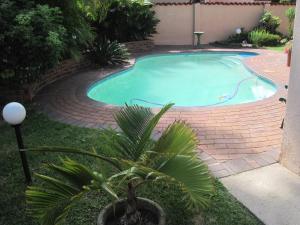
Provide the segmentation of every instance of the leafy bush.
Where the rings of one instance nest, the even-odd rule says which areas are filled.
[[[234,34],[228,37],[228,39],[226,41],[229,43],[242,43],[244,41],[248,41],[248,32],[245,32],[243,28],[242,31],[240,34]]]
[[[272,34],[269,32],[265,30],[254,30],[249,33],[249,38],[250,42],[256,45],[257,46],[273,46],[278,44],[281,38],[280,36],[276,34]]]
[[[89,20],[86,17],[87,11],[83,8],[83,4],[79,4],[81,0],[34,0],[42,4],[46,4],[52,7],[57,7],[61,10],[62,14],[62,19],[63,17],[62,23],[66,30],[66,46],[64,58],[68,58],[70,57],[75,58],[80,58],[82,50],[85,50],[93,41],[95,37],[94,33],[92,31]],[[94,2],[92,1],[84,1],[87,2]]]
[[[125,0],[114,0],[111,4],[108,11],[106,18],[102,21],[93,23],[93,25],[97,34],[99,38],[106,37],[111,40],[116,40],[120,42],[144,40],[151,36],[152,34],[156,33],[156,26],[159,20],[155,18],[155,12],[150,8],[153,7],[149,4],[145,4],[137,1]]]
[[[106,39],[102,39],[104,40],[97,41],[92,47],[90,51],[90,59],[97,64],[102,65],[109,65],[122,64],[126,63],[129,57],[129,54],[126,47],[122,44],[116,41],[111,42]]]
[[[268,32],[273,34],[277,33],[276,29],[280,26],[280,22],[281,22],[279,17],[275,16],[272,15],[271,12],[266,11],[262,16],[259,22],[258,29],[262,29],[268,31]]]
[[[5,0],[0,3],[0,19],[1,23],[0,48],[1,48],[0,55],[0,82],[7,82],[19,85],[33,82],[38,79],[39,75],[55,65],[61,58],[64,51],[66,30],[62,25],[62,15],[59,8],[52,8],[46,5],[38,5],[34,6],[32,2],[29,1],[19,5],[11,1]],[[27,10],[24,6],[30,6]]]
[[[285,14],[288,19],[289,24],[288,25],[288,37],[291,38],[293,37],[293,28],[295,16],[295,8],[290,8],[286,10]]]

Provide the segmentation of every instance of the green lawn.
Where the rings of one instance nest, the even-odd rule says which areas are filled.
[[[7,225],[31,225],[38,224],[26,215],[24,194],[25,188],[23,174],[15,141],[13,129],[7,125],[0,125],[0,209],[0,224]],[[29,109],[28,116],[22,128],[24,135],[24,141],[27,146],[56,145],[61,145],[73,147],[81,147],[87,149],[91,147],[96,147],[101,144],[98,139],[98,131],[93,129],[80,128],[67,125],[52,121],[45,116]],[[220,183],[216,180],[216,190],[210,207],[202,213],[202,217],[206,225],[255,225],[262,224],[244,207],[232,197]],[[167,213],[168,219],[168,225],[193,225],[192,219],[196,215],[191,211],[187,210],[184,205],[184,201],[180,198],[181,194],[177,187],[158,185],[150,187],[144,188],[139,192],[140,196],[151,198],[160,203]],[[87,197],[72,211],[64,225],[95,225],[96,217],[103,206],[110,201],[103,193],[98,193]],[[45,172],[43,165],[47,162],[58,162],[57,158],[58,154],[52,154],[30,153],[28,155],[30,167],[33,172]],[[98,168],[102,165],[88,158],[71,156],[69,157],[88,163],[89,167]]]
[[[285,46],[286,45],[282,45],[280,46],[270,47],[266,47],[266,49],[275,51],[280,52],[284,52]]]

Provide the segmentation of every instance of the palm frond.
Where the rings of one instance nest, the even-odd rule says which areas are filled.
[[[136,163],[131,161],[127,161],[128,165],[131,165],[131,168],[111,178],[119,179],[123,176],[130,180],[140,180],[141,183],[153,181],[162,181],[168,183],[177,183],[181,188],[183,193],[182,198],[187,200],[187,207],[196,210],[206,208],[209,204],[211,196],[213,192],[213,183],[212,178],[206,165],[199,159],[194,156],[159,153],[160,157],[155,157],[151,165],[145,165]]]
[[[132,158],[129,158],[134,161],[138,160],[141,155],[145,150],[147,145],[149,144],[151,139],[151,135],[158,122],[165,112],[171,108],[173,104],[168,104],[161,109],[160,112],[155,115],[153,115],[149,108],[146,108],[135,105],[136,106],[127,106],[120,110],[115,116],[116,121],[118,125],[121,129],[123,133],[127,136],[131,143],[131,147],[127,149],[131,152]]]
[[[62,166],[51,164],[47,167],[51,170],[60,174],[61,179],[51,177],[38,174],[36,176],[43,181],[43,184],[39,186],[30,186],[26,192],[26,200],[29,207],[28,212],[39,220],[42,225],[60,225],[63,221],[74,204],[88,191],[101,189],[105,191],[115,198],[118,196],[113,191],[103,174],[95,173],[79,163],[67,158],[68,159],[62,160]]]
[[[213,184],[211,176],[207,167],[202,161],[194,157],[183,155],[177,155],[174,157],[173,155],[171,158],[167,157],[164,158],[165,163],[161,164],[161,161],[159,168],[159,172],[166,175],[166,177],[171,177],[174,181],[178,183],[182,189],[184,196],[187,200],[189,208],[198,209],[202,209],[208,206],[213,190]]]
[[[143,148],[147,140],[149,140],[154,129],[163,115],[175,104],[171,103],[164,106],[160,111],[160,112],[155,115],[150,121],[147,125],[147,127],[145,128],[139,144],[138,146],[138,150]]]
[[[195,133],[194,132],[189,126],[187,126],[185,122],[177,121],[170,125],[163,133],[156,143],[152,151],[159,153],[168,153],[194,156],[196,148],[197,148],[198,140]]]
[[[109,157],[102,155],[99,154],[93,150],[94,151],[87,151],[79,149],[73,148],[64,147],[56,146],[41,146],[43,147],[33,148],[29,148],[26,150],[34,152],[39,152],[64,153],[76,154],[93,157],[94,158],[100,159],[106,162],[107,162],[118,169],[121,170],[121,166],[118,159],[113,157]]]
[[[133,152],[132,149],[134,149],[134,145],[125,134],[116,131],[116,130],[109,129],[105,129],[100,132],[100,140],[102,144],[101,148],[102,147],[105,153],[113,157],[120,157],[124,159],[130,159],[134,158]]]
[[[119,112],[115,114],[115,119],[118,125],[126,136],[134,143],[138,142],[141,138],[141,137],[150,121],[154,116],[154,115],[149,108],[145,108],[137,105],[131,106],[126,105],[126,107],[122,108]]]
[[[63,183],[63,181],[52,178],[47,176],[37,175],[40,179],[44,181],[44,187],[31,186],[27,189],[26,194],[26,201],[29,207],[28,211],[31,215],[39,220],[42,225],[57,225],[62,224],[63,221],[70,209],[73,204],[80,199],[80,197],[84,194],[85,190],[82,189],[80,190],[75,187]]]

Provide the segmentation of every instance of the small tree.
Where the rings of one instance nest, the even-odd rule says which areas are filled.
[[[63,19],[60,9],[56,7],[52,8],[46,5],[38,5],[30,7],[27,9],[18,9],[16,5],[8,1],[7,4],[2,4],[0,8],[0,21],[2,31],[0,41],[0,46],[1,50],[0,57],[0,80],[4,81],[5,80],[12,81],[12,84],[22,85],[36,81],[43,72],[52,67],[60,60],[64,52],[65,40],[66,31],[62,24]]]
[[[96,33],[97,33],[98,39],[106,38],[112,41],[116,40],[120,42],[136,41],[145,40],[152,36],[152,35],[156,33],[156,26],[159,21],[155,16],[155,12],[152,8],[152,5],[141,1],[121,0],[123,1],[116,0],[112,0],[107,14],[105,18],[101,21],[94,21],[92,24]]]
[[[267,11],[262,15],[262,16],[259,22],[258,28],[261,29],[263,29],[273,34],[275,34],[277,33],[277,29],[280,25],[281,21],[279,17],[275,16],[273,16],[271,12]]]
[[[32,151],[48,151],[81,154],[99,159],[99,163],[108,162],[113,168],[112,173],[108,174],[103,171],[92,171],[88,167],[70,159],[64,159],[61,166],[50,164],[49,168],[59,177],[37,175],[45,184],[38,186],[30,186],[26,192],[27,200],[30,211],[43,225],[61,224],[71,208],[84,196],[89,192],[102,190],[114,199],[120,198],[116,193],[125,191],[127,198],[127,206],[121,224],[132,225],[141,224],[141,217],[138,209],[136,192],[141,185],[158,182],[164,182],[168,184],[178,184],[182,191],[180,198],[187,200],[187,207],[194,209],[200,209],[208,206],[213,188],[212,180],[206,165],[198,158],[196,150],[198,141],[196,135],[191,128],[181,121],[177,121],[167,127],[158,140],[152,138],[152,133],[162,116],[173,104],[169,104],[162,108],[159,113],[155,115],[147,108],[136,106],[127,106],[114,116],[121,131],[107,129],[103,130],[100,136],[102,144],[100,151],[88,151],[64,148],[50,148],[32,149]],[[108,152],[104,156],[98,152]]]

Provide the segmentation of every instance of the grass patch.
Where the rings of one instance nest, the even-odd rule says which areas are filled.
[[[285,47],[285,45],[280,45],[282,46],[267,47],[265,47],[266,49],[275,51],[280,52],[282,52],[283,54]]]
[[[0,125],[0,209],[0,224],[18,225],[22,224],[27,225],[34,225],[38,224],[26,215],[26,208],[24,194],[25,189],[23,172],[13,130],[9,125]],[[101,144],[98,138],[99,131],[93,129],[81,128],[71,126],[52,121],[45,116],[30,110],[22,128],[26,147],[34,147],[44,145],[66,146],[87,149],[93,147],[97,148]],[[244,225],[258,225],[262,224],[244,207],[232,197],[220,183],[216,180],[216,192],[210,208],[204,211],[201,216],[206,225],[231,225],[235,224]],[[192,225],[195,214],[185,208],[179,189],[175,186],[152,185],[152,186],[143,187],[139,192],[140,196],[151,198],[159,203],[167,213],[167,225]],[[99,212],[109,201],[107,196],[100,192],[85,197],[72,211],[64,225],[94,225]],[[43,162],[58,162],[58,154],[53,154],[29,153],[28,158],[30,167],[32,172],[44,172]],[[80,156],[70,156],[70,157],[86,163],[91,167],[96,168],[100,167],[99,162],[92,159]],[[34,178],[33,182],[37,182]]]

